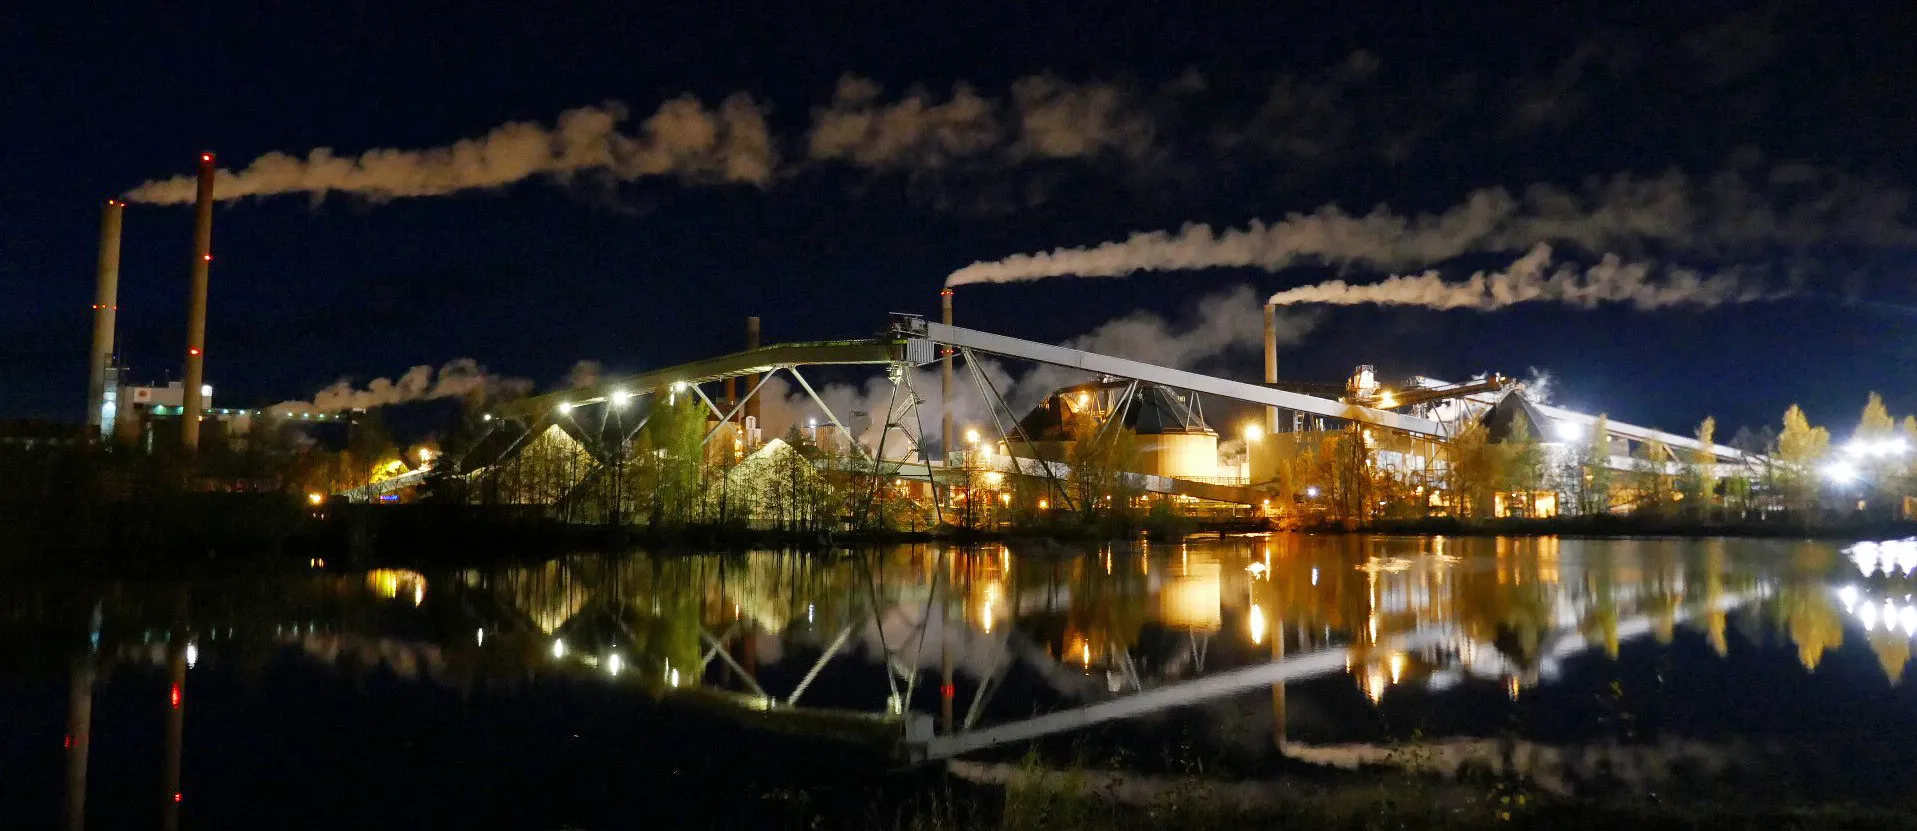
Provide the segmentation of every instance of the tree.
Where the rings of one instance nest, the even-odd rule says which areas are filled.
[[[1816,465],[1828,454],[1830,438],[1827,429],[1811,426],[1801,408],[1794,404],[1785,413],[1777,444],[1777,458],[1781,465],[1777,473],[1786,508],[1808,519],[1817,505]]]
[[[1663,516],[1668,514],[1675,501],[1676,493],[1668,467],[1673,457],[1668,447],[1661,442],[1654,440],[1640,444],[1637,458],[1637,511],[1652,516]]]
[[[1445,448],[1447,489],[1450,493],[1456,517],[1479,518],[1489,516],[1494,511],[1498,469],[1486,428],[1474,419],[1455,434]]]
[[[1544,485],[1547,458],[1543,446],[1532,436],[1527,419],[1513,418],[1509,433],[1501,444],[1501,480],[1506,489],[1523,502],[1525,516],[1536,516],[1536,494]]]
[[[1599,414],[1592,423],[1587,441],[1573,453],[1574,462],[1570,474],[1577,497],[1577,511],[1584,515],[1608,513],[1611,500],[1612,474],[1609,461],[1611,451],[1607,415]]]
[[[1885,453],[1879,449],[1890,445],[1897,440],[1898,425],[1889,413],[1880,395],[1874,391],[1869,394],[1852,440],[1854,448],[1864,452],[1857,453],[1863,468],[1862,474],[1871,491],[1871,503],[1881,509],[1894,505],[1903,491],[1903,461],[1897,454]]]
[[[1684,467],[1679,488],[1683,498],[1683,512],[1692,519],[1706,518],[1714,501],[1717,483],[1716,472],[1716,457],[1712,449],[1714,442],[1715,420],[1707,416],[1698,426],[1694,436],[1699,446],[1691,451]]]

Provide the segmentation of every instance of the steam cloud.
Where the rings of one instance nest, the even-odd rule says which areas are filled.
[[[602,171],[622,180],[668,175],[690,183],[736,183],[762,185],[770,180],[775,164],[772,141],[759,107],[746,94],[734,94],[712,110],[690,95],[666,101],[629,136],[616,129],[628,112],[618,103],[566,111],[551,128],[532,122],[512,122],[449,146],[421,150],[373,149],[354,157],[339,156],[330,148],[313,149],[303,159],[281,152],[266,153],[238,172],[222,169],[216,173],[215,196],[223,200],[304,192],[320,199],[330,192],[349,193],[377,201],[446,195],[467,190],[501,187],[539,175],[564,180],[587,171]],[[149,181],[126,194],[128,201],[161,204],[191,203],[196,196],[194,176]]]
[[[830,107],[815,113],[813,126],[807,138],[807,156],[816,161],[836,161],[874,169],[938,169],[962,160],[979,159],[1008,163],[1037,159],[1085,158],[1112,151],[1135,159],[1151,149],[1153,121],[1132,96],[1113,84],[1098,83],[1076,86],[1050,75],[1025,77],[1012,84],[1010,103],[985,98],[963,83],[956,85],[950,97],[942,102],[916,88],[894,103],[880,103],[881,85],[853,74],[841,77]]]
[[[270,407],[268,412],[333,412],[345,410],[368,409],[395,404],[460,396],[481,395],[492,398],[506,398],[526,394],[532,386],[528,380],[490,374],[472,358],[460,358],[449,362],[435,371],[431,365],[416,365],[396,379],[377,378],[361,389],[344,378],[319,391],[311,401],[287,401]]]
[[[1640,311],[1682,306],[1709,307],[1767,299],[1781,296],[1745,282],[1733,273],[1705,276],[1687,269],[1671,269],[1662,282],[1652,282],[1653,265],[1626,262],[1607,254],[1600,263],[1585,270],[1568,264],[1552,271],[1552,248],[1539,244],[1503,272],[1478,272],[1462,282],[1447,282],[1439,271],[1392,277],[1377,283],[1354,285],[1338,280],[1278,292],[1267,301],[1274,305],[1316,304],[1337,305],[1402,305],[1438,309],[1495,310],[1522,303],[1551,302],[1587,308],[1605,304],[1627,304]]]
[[[1383,205],[1360,217],[1330,205],[1269,224],[1255,220],[1245,228],[1216,232],[1208,225],[1190,224],[1177,231],[1138,232],[1122,241],[1013,256],[960,268],[946,279],[947,286],[1028,281],[1060,276],[1113,277],[1139,272],[1247,266],[1272,271],[1303,264],[1359,265],[1382,269],[1422,268],[1469,253],[1519,251],[1544,242],[1568,243],[1590,253],[1646,244],[1696,253],[1726,254],[1772,245],[1799,247],[1825,242],[1884,247],[1917,247],[1917,228],[1907,220],[1909,193],[1801,164],[1778,164],[1765,171],[1725,171],[1699,181],[1675,171],[1651,178],[1619,175],[1589,183],[1581,195],[1548,185],[1533,185],[1519,197],[1502,188],[1481,189],[1441,214],[1399,215]]]

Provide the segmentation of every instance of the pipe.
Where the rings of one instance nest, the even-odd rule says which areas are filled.
[[[89,358],[89,394],[86,421],[88,428],[88,441],[99,441],[113,426],[105,424],[103,408],[107,393],[106,373],[113,356],[117,311],[117,286],[119,275],[122,224],[124,203],[109,198],[103,205],[96,277],[92,346]]]
[[[954,349],[948,345],[943,347],[941,378],[941,407],[942,413],[941,430],[941,448],[947,466],[949,468],[955,440],[952,410],[952,403],[954,372]],[[941,320],[947,326],[953,325],[953,289],[947,288],[941,291]]]
[[[759,397],[753,393],[759,385],[758,375],[756,373],[745,376],[745,387],[747,394],[743,418],[750,419],[754,427],[759,426],[758,421],[760,414]],[[746,320],[746,346],[749,351],[761,347],[761,336],[760,317],[750,315]]]
[[[1265,385],[1274,385],[1278,382],[1277,368],[1277,339],[1276,306],[1272,304],[1265,304],[1264,309],[1264,379]],[[1266,409],[1266,430],[1268,434],[1277,432],[1279,419],[1278,408],[1269,405]]]
[[[201,155],[198,176],[192,260],[190,267],[190,281],[187,329],[187,346],[183,379],[184,388],[181,435],[183,449],[190,454],[196,452],[199,445],[201,415],[204,408],[202,389],[204,381],[204,347],[209,273],[212,256],[210,250],[215,163],[213,153],[207,152]]]

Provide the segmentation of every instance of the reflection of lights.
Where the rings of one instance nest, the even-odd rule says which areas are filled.
[[[413,601],[416,606],[422,605],[425,588],[423,583],[416,583],[414,589]]]
[[[1091,655],[1090,657],[1089,643],[1087,642],[1081,644],[1081,663],[1087,666],[1089,666]]]
[[[198,656],[199,652],[196,644],[188,643],[185,649],[185,660],[188,667],[193,668],[197,663]]]
[[[556,660],[564,657],[566,653],[566,645],[563,639],[555,639],[551,648],[551,653]]]
[[[1838,596],[1845,606],[1847,611],[1851,611],[1854,607],[1859,594],[1857,587],[1847,585],[1838,590]]]
[[[1311,585],[1316,586],[1319,582],[1319,569],[1316,567],[1312,567],[1310,575]]]
[[[608,674],[612,676],[616,676],[621,672],[623,665],[623,661],[621,657],[618,653],[612,653],[607,660],[607,666]]]
[[[1390,655],[1387,662],[1389,668],[1390,678],[1391,682],[1395,684],[1400,682],[1406,663],[1406,657],[1404,653],[1398,652]]]
[[[1269,569],[1264,562],[1254,561],[1246,567],[1246,570],[1255,576],[1261,576],[1266,575]]]
[[[815,604],[808,604],[807,611],[807,622],[810,623],[814,622],[815,618]]]
[[[485,631],[482,627],[476,630],[476,646],[483,646],[485,638]]]
[[[1255,603],[1250,606],[1248,617],[1249,634],[1254,645],[1262,644],[1267,630],[1267,622],[1265,614],[1261,606]]]
[[[668,677],[668,682],[671,687],[676,688],[680,686],[680,673],[678,669],[674,668],[669,670]]]
[[[183,692],[180,684],[171,684],[169,687],[169,704],[171,708],[176,709],[182,707],[183,697]]]

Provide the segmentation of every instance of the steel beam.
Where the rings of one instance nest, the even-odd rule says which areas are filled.
[[[926,321],[924,325],[927,339],[937,344],[1084,371],[1088,373],[1137,380],[1256,404],[1286,408],[1426,436],[1443,436],[1438,421],[1382,410],[1115,357]]]
[[[755,374],[767,374],[780,367],[819,365],[888,365],[908,360],[908,343],[898,338],[869,339],[776,344],[695,361],[633,375],[604,380],[593,385],[528,398],[504,405],[493,411],[496,416],[520,416],[548,412],[563,402],[578,406],[607,400],[614,391],[624,390],[635,394],[667,387],[676,383],[696,384]]]

